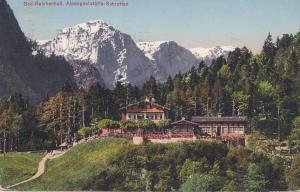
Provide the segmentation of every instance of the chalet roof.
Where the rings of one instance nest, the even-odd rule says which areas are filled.
[[[121,110],[124,110],[128,108],[133,106],[138,105],[145,103],[145,104],[148,103],[151,105],[161,108],[163,108],[165,110],[170,110],[170,109],[159,104],[149,101],[144,100],[142,101],[138,101],[140,102],[133,103],[121,108]]]
[[[199,116],[193,116],[191,120],[192,121],[196,123],[203,122],[245,122],[247,121],[247,117],[245,116],[236,116],[220,117],[215,117]]]
[[[164,112],[165,109],[159,109],[154,107],[154,108],[145,109],[133,108],[127,108],[127,112],[130,113],[159,113]]]
[[[170,124],[173,125],[192,125],[197,126],[198,124],[191,121],[190,121],[183,119],[182,120],[176,121]]]

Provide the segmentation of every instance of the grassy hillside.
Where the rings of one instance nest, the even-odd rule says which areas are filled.
[[[60,158],[54,159],[48,162],[48,166],[47,171],[42,177],[36,180],[26,184],[18,186],[17,190],[18,189],[23,190],[79,190],[83,188],[86,184],[91,182],[97,173],[101,171],[106,168],[109,163],[122,149],[124,147],[129,145],[129,142],[123,139],[119,139],[109,138],[110,139],[96,140],[87,142],[76,146]]]
[[[196,142],[165,144],[157,144],[133,145],[131,141],[125,139],[115,138],[106,138],[108,139],[94,140],[76,146],[60,158],[49,161],[47,172],[41,177],[34,181],[15,187],[19,190],[123,190],[160,190],[165,191],[174,187],[178,188],[181,182],[178,175],[181,168],[187,158],[191,158],[194,160],[201,160],[202,156],[210,167],[214,164],[215,160],[219,161],[226,156],[228,151],[224,145],[215,143]]]
[[[242,146],[236,148],[228,149],[224,144],[213,142],[198,141],[196,142],[180,142],[165,144],[160,144],[146,143],[142,145],[133,145],[131,141],[119,138],[106,138],[87,142],[76,146],[62,156],[48,162],[48,169],[46,173],[36,180],[16,187],[17,190],[56,190],[67,191],[71,190],[138,191],[166,191],[179,190],[184,183],[195,182],[192,186],[197,186],[199,182],[201,183],[205,182],[205,190],[210,191],[244,191],[249,188],[253,191],[274,190],[287,190],[284,178],[284,170],[280,162],[273,162],[268,158],[262,154],[257,154]],[[194,175],[194,180],[187,180]],[[207,177],[211,180],[206,181]]]
[[[5,157],[1,153],[0,158],[0,185],[4,187],[5,187],[18,182],[26,179],[32,176],[36,171],[38,164],[41,159],[43,155],[42,153],[28,153],[14,152],[10,152],[12,153],[7,153]]]

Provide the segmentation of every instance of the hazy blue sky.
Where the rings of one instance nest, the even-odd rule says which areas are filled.
[[[47,7],[24,7],[24,1],[31,1],[29,0],[7,0],[14,12],[24,33],[34,39],[49,39],[53,37],[59,29],[70,26],[89,20],[101,19],[123,32],[130,34],[137,41],[173,40],[186,47],[198,47],[196,46],[208,47],[218,45],[246,46],[255,52],[259,52],[268,32],[271,32],[274,38],[285,33],[295,33],[300,30],[300,0],[188,0],[125,0],[122,2],[128,2],[128,7]],[[64,3],[68,0],[62,0]]]

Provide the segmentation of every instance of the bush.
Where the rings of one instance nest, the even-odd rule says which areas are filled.
[[[247,173],[244,177],[244,187],[249,191],[261,191],[265,190],[266,182],[265,176],[261,173],[260,174],[259,169],[257,165],[253,163],[250,163],[248,167]]]
[[[138,128],[137,124],[131,121],[122,121],[120,122],[120,126],[123,130],[124,129],[128,131],[132,131],[137,129]]]
[[[194,174],[190,176],[185,183],[183,183],[181,187],[181,191],[186,192],[205,191],[215,191],[220,190],[219,180],[215,176],[207,174]]]
[[[190,159],[186,159],[180,171],[179,176],[182,182],[186,181],[188,178],[188,177],[196,173],[200,173],[207,172],[209,169],[209,165],[206,158],[205,157],[200,160],[202,161],[193,161]]]
[[[296,155],[292,162],[291,167],[287,172],[287,178],[288,186],[289,190],[296,190],[300,189],[300,154],[299,154],[297,155]]]
[[[167,119],[159,121],[157,125],[159,129],[163,130],[167,129],[170,125],[172,121],[170,119]]]
[[[138,128],[145,130],[152,130],[156,128],[156,124],[152,121],[148,119],[139,119],[137,125],[138,123]]]
[[[294,119],[292,125],[293,123],[293,128],[289,137],[289,142],[292,146],[295,145],[300,145],[300,116],[299,116]]]
[[[99,120],[96,118],[92,119],[92,120],[90,124],[90,128],[91,128],[93,132],[96,132],[100,130],[101,129],[98,125]]]
[[[82,127],[84,128],[80,128],[78,131],[78,135],[80,136],[84,136],[85,137],[91,134],[92,134],[93,130],[89,127]]]
[[[105,128],[111,129],[115,129],[120,128],[120,123],[117,121],[116,121],[109,119],[103,119],[98,122],[98,127],[102,129]]]

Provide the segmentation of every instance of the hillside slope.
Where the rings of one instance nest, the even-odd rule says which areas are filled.
[[[73,72],[72,70],[63,58],[52,57],[46,58],[40,54],[36,54],[32,55],[33,44],[28,41],[20,28],[18,23],[12,11],[6,1],[7,0],[1,0],[0,3],[0,96],[8,96],[16,93],[20,93],[33,104],[36,104],[47,96],[52,95],[62,88],[62,87],[66,81],[73,82]]]
[[[186,159],[201,160],[206,161],[205,166],[212,167],[215,161],[219,161],[226,156],[228,150],[225,145],[212,142],[195,142],[160,144],[145,143],[144,145],[133,145],[131,141],[119,138],[109,138],[103,139],[93,140],[76,146],[62,156],[49,162],[47,172],[35,181],[18,186],[16,189],[21,190],[84,190],[127,191],[143,191],[147,190],[156,191],[169,191],[173,188],[179,189],[181,182],[178,174]],[[167,177],[169,181],[163,181]]]
[[[106,169],[110,162],[128,143],[123,139],[105,139],[103,140],[96,140],[84,143],[76,146],[71,150],[65,153],[62,157],[52,160],[48,163],[48,167],[46,173],[41,177],[32,182],[23,185],[17,186],[17,189],[24,190],[82,190],[87,184],[91,182],[98,173]]]
[[[0,184],[2,187],[6,187],[28,178],[32,176],[36,171],[38,164],[41,159],[43,155],[42,153],[32,153],[10,152],[12,153],[7,153],[5,157],[1,153],[0,158]]]

